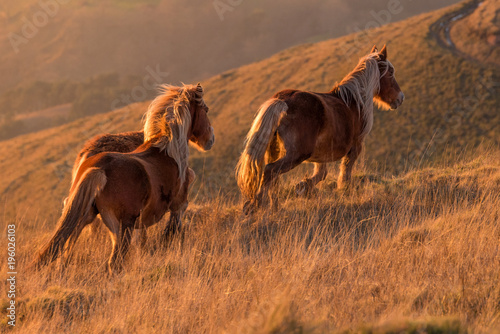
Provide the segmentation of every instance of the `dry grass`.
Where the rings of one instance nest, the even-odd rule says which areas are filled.
[[[87,118],[62,126],[3,142],[0,148],[1,231],[11,222],[17,223],[19,322],[15,329],[20,332],[95,332],[99,333],[160,332],[237,332],[262,333],[355,331],[368,333],[393,332],[491,332],[500,327],[500,196],[500,151],[476,152],[472,158],[463,158],[463,147],[475,148],[483,141],[498,143],[498,94],[491,93],[499,75],[498,68],[469,62],[439,48],[429,36],[427,27],[450,9],[445,9],[370,31],[370,41],[360,42],[358,35],[292,48],[260,62],[221,74],[204,83],[218,142],[209,154],[193,154],[190,161],[198,176],[187,215],[185,235],[166,248],[159,247],[160,225],[149,229],[150,239],[144,251],[134,250],[123,273],[112,278],[103,274],[111,246],[104,233],[97,241],[84,234],[68,267],[56,264],[37,272],[27,268],[36,251],[50,237],[68,187],[72,162],[83,142],[98,133],[139,129],[146,102],[106,114]],[[337,192],[332,174],[311,199],[295,198],[290,190],[306,168],[299,168],[286,179],[279,194],[283,204],[278,210],[257,213],[252,217],[242,216],[232,175],[236,159],[257,107],[275,91],[290,87],[312,90],[326,90],[353,67],[364,47],[368,51],[373,43],[389,43],[389,53],[407,100],[399,112],[376,112],[374,130],[367,140],[365,160],[370,166],[359,165],[353,188],[347,193]],[[359,44],[360,54],[346,57],[342,50],[352,45]],[[434,161],[449,149],[450,155],[439,164]],[[398,170],[400,176],[387,176]],[[3,322],[0,331],[7,330]]]
[[[403,332],[493,332],[500,324],[500,191],[500,151],[493,151],[478,158],[455,164],[414,170],[399,178],[382,178],[364,170],[357,173],[350,192],[334,191],[335,182],[330,176],[311,199],[295,198],[289,190],[297,179],[290,176],[281,188],[282,207],[276,210],[259,212],[252,217],[241,216],[240,203],[226,196],[191,203],[185,222],[187,227],[183,239],[177,238],[166,249],[159,246],[160,226],[148,229],[149,241],[144,251],[133,251],[123,273],[110,278],[103,273],[111,245],[104,235],[97,240],[82,237],[77,252],[67,268],[57,263],[36,273],[27,267],[37,248],[46,241],[53,230],[53,225],[19,218],[17,222],[19,272],[18,323],[16,330],[21,332],[166,333],[234,332],[249,333],[312,333],[346,331],[370,333]]]
[[[448,149],[453,152],[478,146],[482,142],[500,144],[499,121],[500,94],[495,94],[500,75],[500,68],[466,61],[439,47],[429,33],[429,25],[435,22],[443,15],[457,8],[453,7],[421,15],[372,30],[367,36],[356,34],[318,43],[301,45],[281,52],[267,59],[229,71],[203,82],[206,92],[206,101],[210,108],[210,117],[216,133],[216,144],[212,150],[206,153],[193,152],[189,163],[199,176],[198,186],[202,184],[208,193],[222,189],[226,192],[235,190],[237,184],[231,176],[243,146],[244,138],[260,105],[277,91],[288,88],[322,91],[328,90],[357,64],[358,57],[366,54],[374,44],[388,44],[389,58],[397,70],[397,78],[406,96],[405,103],[396,111],[375,111],[374,127],[367,139],[365,152],[366,160],[373,167],[389,173],[401,173],[441,156]],[[0,147],[0,206],[9,220],[22,213],[30,220],[38,215],[41,220],[54,221],[59,213],[61,202],[67,195],[72,164],[84,142],[97,133],[139,130],[141,117],[147,108],[147,103],[137,103],[116,111],[86,118],[58,127],[4,141]],[[355,52],[350,56],[344,52],[352,47]]]
[[[373,130],[366,140],[365,161],[381,170],[392,173],[401,173],[442,155],[445,150],[457,151],[478,146],[482,142],[500,144],[499,123],[500,94],[495,93],[500,71],[498,67],[490,67],[461,59],[436,45],[435,40],[429,36],[429,25],[437,21],[441,16],[458,6],[425,14],[375,29],[366,36],[357,34],[313,44],[301,45],[279,53],[270,58],[216,76],[204,82],[207,103],[210,107],[210,117],[216,133],[216,143],[211,151],[204,153],[193,152],[189,163],[199,176],[198,183],[211,192],[221,189],[235,192],[236,184],[232,175],[245,138],[258,107],[278,90],[292,88],[319,91],[327,90],[357,65],[358,57],[367,53],[374,44],[388,44],[389,58],[397,70],[397,77],[406,97],[405,103],[396,111],[375,111]],[[14,219],[16,215],[25,214],[27,218],[54,221],[59,213],[61,202],[67,195],[71,170],[75,157],[85,141],[98,133],[140,130],[140,120],[147,107],[147,103],[138,103],[103,115],[96,115],[58,127],[4,141],[0,147],[0,207],[4,208],[7,219]],[[352,47],[357,52],[347,56],[343,51]]]

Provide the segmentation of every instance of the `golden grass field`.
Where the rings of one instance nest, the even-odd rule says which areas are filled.
[[[500,328],[500,175],[500,150],[484,152],[475,157],[454,157],[460,162],[415,170],[396,178],[384,178],[359,167],[350,191],[337,191],[332,177],[328,177],[312,198],[297,198],[289,191],[298,178],[291,175],[282,185],[280,209],[270,211],[261,211],[250,217],[242,216],[239,200],[221,195],[214,200],[191,203],[185,221],[186,227],[183,238],[177,236],[167,248],[160,245],[160,226],[148,230],[149,240],[144,250],[134,247],[123,273],[110,277],[104,272],[111,245],[104,233],[96,240],[85,233],[79,241],[73,258],[67,268],[58,263],[36,272],[27,266],[35,250],[45,242],[53,230],[53,224],[20,218],[17,222],[19,273],[18,323],[15,329],[21,332],[164,333],[318,333],[351,330],[367,333],[398,332],[458,333],[465,332],[494,332]]]
[[[210,108],[210,118],[216,134],[216,143],[211,151],[204,153],[192,152],[190,164],[199,176],[195,189],[203,183],[206,196],[220,191],[236,193],[236,183],[232,175],[239,155],[243,148],[243,141],[259,106],[277,91],[288,88],[318,91],[326,91],[353,69],[361,55],[365,55],[375,43],[379,45],[388,44],[389,59],[395,66],[397,79],[406,97],[403,105],[395,111],[375,111],[373,129],[366,141],[365,157],[372,170],[395,175],[439,158],[444,153],[471,149],[481,144],[498,145],[500,141],[498,126],[500,122],[498,84],[500,77],[500,67],[465,60],[446,50],[441,49],[429,32],[429,26],[449,11],[459,9],[459,5],[421,15],[362,33],[312,44],[304,44],[281,52],[267,59],[226,72],[202,82],[206,93],[205,99]],[[3,141],[0,147],[0,168],[2,175],[0,182],[0,204],[7,219],[15,219],[17,215],[24,215],[31,220],[36,217],[54,224],[58,217],[62,200],[68,193],[71,170],[75,157],[85,141],[100,133],[113,133],[140,129],[142,116],[148,107],[148,102],[134,104],[105,114],[91,116],[57,127]],[[345,50],[353,50],[353,55],[346,56]]]
[[[95,237],[85,230],[67,267],[58,262],[37,272],[29,266],[37,251],[51,237],[69,187],[72,163],[83,143],[95,134],[139,129],[141,117],[149,103],[137,103],[109,113],[83,118],[71,123],[0,142],[0,229],[5,232],[8,224],[16,224],[17,265],[17,327],[8,327],[6,317],[6,284],[2,285],[0,332],[41,333],[421,333],[500,333],[500,122],[498,84],[500,70],[494,63],[467,60],[439,47],[429,29],[430,25],[464,3],[361,33],[285,50],[267,59],[222,73],[203,82],[216,136],[214,149],[206,153],[191,152],[190,165],[197,175],[184,221],[184,233],[165,247],[159,240],[166,219],[148,230],[149,239],[143,250],[135,243],[123,273],[108,277],[105,265],[112,246],[104,229]],[[329,175],[310,198],[296,198],[292,189],[312,167],[306,164],[284,176],[279,192],[280,208],[259,211],[252,216],[242,216],[242,204],[234,180],[234,166],[258,106],[278,90],[286,88],[326,91],[352,69],[360,56],[368,52],[373,44],[388,44],[389,58],[396,68],[396,76],[407,99],[398,111],[375,111],[375,123],[356,168],[353,183],[348,191],[336,190],[337,164],[331,164]],[[468,35],[456,25],[450,34]],[[489,24],[495,20],[481,11],[476,17],[487,17]],[[7,249],[5,237],[0,239],[0,249]],[[344,51],[354,47],[356,52],[347,57]],[[497,6],[495,0],[486,0],[485,6]],[[471,45],[457,43],[463,52]],[[0,264],[5,269],[7,258],[2,256]]]

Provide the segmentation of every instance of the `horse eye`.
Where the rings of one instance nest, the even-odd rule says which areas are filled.
[[[207,107],[206,109],[206,113],[208,113],[209,112],[209,108]]]

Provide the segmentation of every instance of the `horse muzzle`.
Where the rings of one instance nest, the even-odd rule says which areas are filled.
[[[210,150],[214,144],[215,142],[215,136],[213,132],[213,128],[212,127],[212,132],[211,137],[205,144],[203,148],[206,151]]]
[[[403,102],[405,97],[403,93],[403,92],[400,91],[398,95],[397,99],[390,104],[391,109],[397,109]]]

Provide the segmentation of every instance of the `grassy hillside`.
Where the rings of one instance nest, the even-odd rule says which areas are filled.
[[[422,333],[498,332],[500,325],[500,175],[498,67],[461,58],[453,50],[441,48],[429,27],[445,15],[460,9],[459,5],[369,31],[319,43],[301,45],[276,54],[270,58],[226,72],[203,82],[217,141],[210,153],[192,153],[190,163],[199,177],[191,191],[184,232],[165,247],[159,240],[165,221],[147,230],[149,240],[142,251],[135,242],[123,273],[109,277],[104,273],[111,246],[106,231],[94,236],[84,231],[66,268],[59,262],[35,272],[29,265],[38,249],[51,237],[67,191],[73,161],[83,142],[98,133],[138,129],[147,101],[101,115],[87,117],[65,125],[0,142],[0,229],[5,232],[8,224],[16,224],[17,293],[16,298],[18,321],[12,332],[29,333],[204,333]],[[336,190],[334,163],[330,174],[310,198],[297,198],[291,189],[311,167],[305,164],[285,177],[279,190],[280,208],[242,216],[241,203],[233,177],[234,166],[257,107],[279,89],[290,88],[324,91],[341,79],[374,44],[388,43],[389,58],[396,68],[396,76],[407,98],[399,111],[376,111],[374,126],[348,192]],[[7,294],[0,295],[0,332],[8,331],[6,320]],[[7,249],[6,238],[0,238],[0,248]],[[0,264],[5,269],[7,258],[1,257]]]
[[[169,81],[189,81],[215,74],[270,55],[280,50],[313,38],[342,36],[352,27],[363,29],[366,23],[374,20],[369,10],[379,11],[387,8],[387,0],[373,0],[367,9],[366,1],[357,0],[349,2],[312,0],[307,2],[295,0],[264,1],[238,2],[220,1],[224,4],[232,4],[219,16],[213,1],[188,2],[181,0],[83,0],[61,1],[60,6],[46,5],[56,2],[51,0],[15,0],[0,3],[0,72],[2,76],[0,92],[19,84],[27,84],[34,80],[55,81],[66,79],[83,80],[91,76],[107,73],[134,74],[142,77],[147,74],[146,67],[159,65],[162,70],[170,73]],[[405,2],[396,15],[391,17],[393,21],[454,3],[459,0]]]
[[[387,0],[357,1],[290,0],[233,2],[225,0],[188,2],[181,0],[74,0],[70,1],[48,0],[20,0],[0,3],[0,74],[0,140],[62,124],[83,116],[106,112],[131,103],[150,99],[154,93],[152,84],[167,81],[173,83],[204,79],[221,72],[263,58],[288,47],[310,41],[317,41],[340,36],[372,26],[401,20],[410,16],[458,2],[458,0],[423,0],[400,4],[392,16],[388,11]],[[51,118],[35,127],[29,126],[35,120],[21,119],[19,115],[67,103],[72,103],[71,118]],[[114,76],[103,85],[99,77]]]
[[[166,249],[159,245],[161,226],[148,229],[149,239],[144,251],[139,251],[136,244],[123,273],[112,277],[104,274],[111,246],[106,233],[102,232],[97,240],[84,233],[78,243],[72,260],[67,268],[55,264],[36,273],[27,267],[35,250],[45,242],[53,230],[53,223],[17,218],[18,265],[17,331],[26,333],[73,332],[118,333],[336,333],[346,330],[364,333],[442,333],[493,332],[500,327],[500,242],[500,151],[482,151],[480,157],[469,158],[459,157],[457,162],[414,170],[397,178],[385,178],[366,169],[358,170],[351,192],[336,192],[333,178],[328,178],[313,199],[297,198],[286,190],[299,179],[286,183],[281,194],[282,207],[272,212],[260,212],[251,217],[242,216],[239,203],[223,195],[213,200],[192,203],[185,219],[187,227],[183,238],[176,238]],[[3,311],[7,305],[2,295]]]
[[[459,50],[481,62],[486,62],[500,66],[500,6],[493,1],[487,1],[482,3],[474,13],[463,20],[459,20],[450,30],[451,38],[456,41],[456,45]]]
[[[368,52],[373,44],[388,44],[389,58],[396,68],[396,76],[406,96],[405,104],[396,111],[377,111],[372,132],[368,138],[361,165],[366,163],[371,169],[391,174],[423,166],[449,152],[472,150],[482,143],[498,143],[500,139],[498,129],[500,122],[498,85],[499,67],[465,60],[446,50],[439,47],[429,31],[429,26],[447,13],[460,6],[422,15],[363,33],[318,43],[301,45],[281,52],[268,59],[226,72],[203,82],[206,92],[206,100],[211,108],[210,114],[216,133],[216,144],[211,152],[203,154],[193,153],[191,163],[199,176],[196,188],[204,196],[214,196],[223,188],[225,193],[235,193],[235,183],[232,176],[237,157],[241,151],[244,137],[250,126],[258,106],[278,90],[289,88],[324,91],[329,89],[355,66],[359,57]],[[66,195],[73,160],[84,141],[99,133],[139,129],[141,117],[148,103],[139,103],[110,113],[87,118],[60,127],[2,142],[0,149],[2,179],[0,183],[0,193],[5,217],[12,220],[17,215],[37,216],[53,221],[59,213],[61,200]]]

